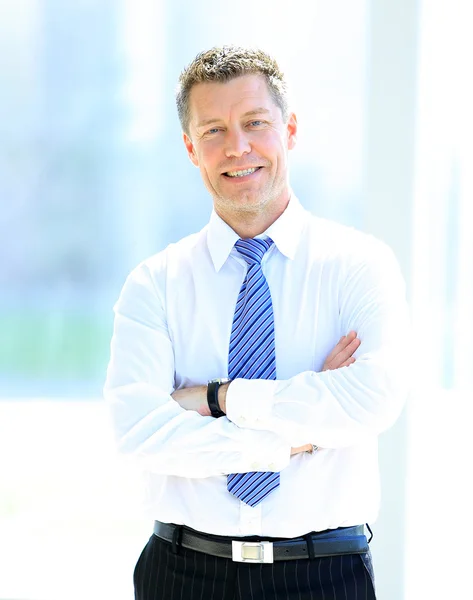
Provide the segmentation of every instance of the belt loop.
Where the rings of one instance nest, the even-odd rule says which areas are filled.
[[[315,553],[313,541],[311,532],[303,536],[303,538],[306,542],[308,550],[309,559],[312,560],[316,559],[315,558]]]
[[[171,546],[171,550],[173,554],[179,554],[179,548],[181,547],[183,526],[176,526],[173,532]]]
[[[373,533],[368,523],[365,524],[370,534],[370,539],[369,537],[368,544],[369,544],[373,538]]]

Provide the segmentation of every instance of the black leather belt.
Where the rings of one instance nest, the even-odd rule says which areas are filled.
[[[269,563],[282,560],[291,560],[357,553],[366,553],[369,549],[363,525],[341,528],[319,532],[313,532],[301,537],[290,539],[247,537],[233,538],[208,534],[194,530],[185,526],[180,526],[155,521],[154,534],[163,540],[182,547],[214,556],[231,559],[238,562]]]

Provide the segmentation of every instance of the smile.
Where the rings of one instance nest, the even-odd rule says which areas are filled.
[[[243,177],[251,174],[255,172],[261,168],[262,167],[258,167],[254,168],[250,168],[245,170],[237,171],[232,171],[224,174],[228,177]]]

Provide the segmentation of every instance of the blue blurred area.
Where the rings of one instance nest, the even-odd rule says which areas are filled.
[[[251,22],[240,14],[230,24],[224,15],[209,20],[206,15],[216,5],[215,1],[168,3],[100,0],[66,3],[56,0],[28,1],[18,4],[10,0],[1,8],[0,34],[4,50],[0,68],[0,161],[1,235],[0,256],[0,397],[99,397],[104,380],[113,322],[112,308],[129,271],[140,261],[178,239],[203,227],[210,216],[211,200],[185,152],[174,103],[174,91],[180,70],[201,50],[223,43],[257,44],[275,54],[292,82],[301,131],[299,146],[293,153],[292,174],[293,188],[308,209],[349,224],[360,225],[360,194],[364,91],[364,0],[348,3],[346,18],[340,23],[336,8],[327,3],[320,18],[298,1],[294,7],[295,15],[307,15],[301,30],[288,37],[283,13],[262,36],[257,13]],[[312,64],[307,72],[307,56]]]

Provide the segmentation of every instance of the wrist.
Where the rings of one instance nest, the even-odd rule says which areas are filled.
[[[220,402],[222,402],[223,406],[226,407],[226,394],[220,394],[220,388],[225,385],[228,385],[228,379],[215,379],[208,382],[207,389],[207,401],[209,409],[211,414],[214,418],[218,418],[225,415],[225,410],[223,410]]]
[[[227,382],[219,386],[218,391],[218,403],[221,411],[226,414],[226,401],[227,391],[229,386],[231,382]]]

